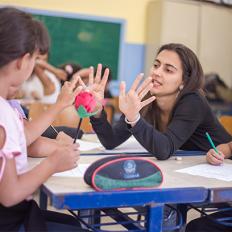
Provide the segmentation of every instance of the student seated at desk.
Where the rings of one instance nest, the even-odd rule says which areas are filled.
[[[231,158],[232,156],[232,141],[226,144],[222,144],[218,146],[217,145],[217,149],[219,153],[219,154],[215,152],[215,150],[214,149],[210,149],[207,153],[206,158],[207,162],[214,165],[219,165],[223,163],[224,159]]]
[[[28,149],[30,156],[43,157],[47,156],[52,151],[61,143],[63,144],[67,142],[72,143],[74,138],[76,135],[76,128],[68,127],[64,126],[56,127],[55,128],[50,126],[56,117],[59,112],[72,105],[74,101],[76,94],[81,91],[81,87],[75,88],[78,80],[75,78],[70,82],[66,82],[62,88],[57,100],[46,112],[42,112],[35,120],[30,121],[28,120],[24,110],[16,99],[7,99],[12,108],[20,113],[24,123],[24,128],[26,135],[30,138],[27,143]],[[80,130],[79,139],[82,135],[84,133]],[[14,98],[14,96],[11,97]]]
[[[124,82],[120,84],[119,108],[123,114],[118,122],[112,127],[107,121],[104,109],[100,109],[99,113],[91,118],[93,128],[102,144],[108,149],[112,149],[123,143],[132,135],[137,139],[140,144],[158,159],[164,160],[169,158],[177,149],[190,150],[197,150],[208,151],[210,146],[205,135],[206,131],[208,131],[216,145],[230,141],[231,137],[222,126],[213,113],[204,95],[202,90],[204,79],[203,71],[200,63],[196,55],[190,49],[183,45],[179,44],[165,44],[159,50],[150,71],[150,76],[138,87],[142,78],[141,74],[137,77],[128,93],[125,92],[126,87]],[[99,73],[93,81],[93,74],[90,75],[89,88],[100,102],[104,97],[104,89],[107,77],[100,80],[101,73],[99,69]]]
[[[64,80],[61,80],[61,84],[62,86],[65,82],[66,81],[71,81],[73,77],[74,73],[75,74],[82,69],[82,66],[80,64],[70,63],[71,62],[63,64],[59,67],[59,68],[65,71],[67,76],[68,77]]]
[[[56,100],[59,94],[61,88],[61,84],[60,80],[64,80],[68,77],[65,71],[54,66],[53,66],[47,62],[48,57],[48,53],[41,55],[37,58],[35,66],[32,74],[30,78],[24,82],[20,90],[20,94],[22,95],[23,99],[28,100],[34,101],[38,100],[43,103],[49,104],[53,104]]]
[[[27,142],[33,140],[25,135],[22,119],[19,113],[12,109],[7,100],[14,96],[20,85],[30,76],[38,54],[47,52],[49,45],[49,37],[47,31],[39,21],[35,20],[28,14],[14,8],[1,8],[0,11],[0,104],[1,111],[0,118],[0,219],[0,231],[81,231],[79,224],[72,216],[49,211],[41,211],[32,197],[33,192],[54,173],[71,169],[77,166],[77,162],[79,158],[78,144],[63,144],[58,147],[45,159],[36,167],[28,171],[27,152]]]
[[[203,216],[203,217],[193,220],[188,224],[186,228],[186,232],[231,232],[232,230],[232,226],[227,226],[221,225],[214,221],[210,220],[207,216]],[[217,146],[217,150],[218,150],[220,154],[218,154],[212,149],[209,150],[206,157],[207,162],[214,165],[219,165],[223,163],[224,158],[230,158],[232,155],[232,140],[231,142]],[[210,215],[211,219],[217,219],[229,217],[231,218],[232,212],[232,207],[231,210],[223,212],[219,212],[211,214]]]

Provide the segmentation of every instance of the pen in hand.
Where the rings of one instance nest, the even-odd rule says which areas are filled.
[[[207,133],[209,132],[206,132],[206,136],[209,142],[216,153],[219,154],[219,152],[213,142],[209,134]]]
[[[214,144],[209,134],[206,131],[206,136],[210,144],[214,151],[213,153],[212,149],[207,152],[206,159],[208,163],[215,165],[219,165],[223,164],[224,159],[224,155],[220,152],[218,150]]]
[[[51,124],[50,126],[54,131],[56,134],[57,136],[59,133],[55,128],[55,126],[54,128]]]

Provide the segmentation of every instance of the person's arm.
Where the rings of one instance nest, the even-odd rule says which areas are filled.
[[[160,159],[166,159],[178,149],[190,138],[204,118],[205,111],[202,99],[196,94],[186,95],[179,101],[171,121],[169,124],[165,133],[160,132],[154,128],[154,126],[148,123],[142,118],[140,118],[139,111],[146,105],[155,100],[155,97],[151,97],[145,100],[143,98],[151,88],[151,78],[147,77],[139,87],[138,86],[142,78],[142,75],[138,75],[128,93],[125,92],[126,87],[124,82],[120,84],[119,107],[125,116],[120,119],[120,123],[121,127],[117,127],[118,131],[114,128],[110,130],[109,126],[99,125],[99,131],[96,131],[101,142],[106,141],[114,147],[116,145],[114,141],[116,141],[115,137],[119,137],[118,141],[124,139],[122,128],[127,128],[134,136],[140,144],[157,158]],[[92,127],[96,130],[96,125]]]
[[[43,69],[45,69],[51,72],[60,80],[66,81],[67,79],[67,73],[63,70],[54,66],[43,60],[37,60],[37,65],[41,67]]]
[[[160,132],[142,118],[132,127],[126,124],[124,115],[121,117],[119,122],[113,127],[106,121],[106,117],[103,113],[100,118],[91,118],[91,122],[94,130],[98,136],[101,143],[108,149],[112,149],[120,144],[126,140],[129,136],[133,135],[141,145],[158,159],[164,160],[167,159],[189,139],[192,135],[202,120],[205,114],[204,110],[204,106],[200,98],[197,95],[193,94],[185,96],[183,100],[181,100],[175,111],[174,115],[165,133]]]
[[[112,127],[108,121],[107,122],[107,117],[105,111],[103,110],[100,115],[96,118],[97,117],[90,117],[90,121],[92,125],[93,129],[97,135],[102,145],[107,149],[112,149],[118,146],[128,139],[131,135],[131,133],[128,129],[127,125],[124,121],[124,117],[122,116],[118,122]]]
[[[55,139],[51,139],[44,137],[40,136],[40,137],[36,139],[33,143],[29,145],[27,149],[28,153],[28,156],[36,158],[41,157],[45,157],[50,156],[48,155],[52,153],[57,149],[58,145],[57,141]]]
[[[14,158],[8,158],[4,155],[0,160],[0,166],[1,172],[3,172],[2,176],[0,180],[0,203],[6,206],[11,206],[23,200],[33,192],[35,191],[37,187],[41,184],[56,170],[52,170],[52,165],[49,164],[48,160],[44,162],[35,169],[30,177],[31,178],[27,178],[28,173],[21,176],[17,176],[15,160]],[[5,129],[2,127],[0,127],[0,147],[2,154],[3,152],[3,148],[5,143],[6,135]],[[31,179],[35,174],[40,177],[40,181],[35,181],[39,178]],[[3,166],[3,159],[5,159],[5,166]],[[32,184],[30,185],[27,183],[28,179]],[[37,171],[42,174],[38,175]]]
[[[195,94],[185,96],[180,101],[177,106],[173,117],[165,133],[160,132],[142,118],[131,128],[131,132],[141,145],[151,153],[158,159],[162,160],[167,159],[189,139],[197,128],[204,117],[204,106],[201,99]]]
[[[58,104],[54,104],[44,112],[34,119],[30,121],[24,120],[24,129],[26,137],[27,145],[28,146],[36,140],[52,123],[56,117],[58,113],[62,111],[63,108],[62,105]]]
[[[73,104],[74,101],[77,94],[82,90],[82,86],[76,87],[78,81],[77,77],[70,82],[65,82],[58,97],[57,102],[50,107],[46,112],[41,113],[41,115],[35,119],[31,121],[28,121],[24,123],[25,135],[26,135],[27,145],[29,145],[35,141],[52,123],[56,117],[58,113],[62,111],[65,108]]]
[[[26,198],[30,195],[45,181],[53,174],[55,170],[48,160],[44,161],[35,168],[32,170],[22,175],[18,176],[16,172],[15,159],[8,159],[6,163],[5,169],[4,172],[3,177],[0,183],[0,203],[7,207],[13,206],[14,205],[20,202]]]
[[[56,138],[57,139],[52,139],[45,137],[41,136],[32,143],[28,148],[28,155],[31,157],[46,157],[53,153],[59,146],[67,145],[71,145],[73,142],[73,138],[72,138],[64,133],[63,132],[59,132],[59,133]]]
[[[44,95],[51,95],[55,90],[55,86],[53,82],[51,80],[47,75],[44,70],[44,69],[37,65],[36,65],[34,69],[34,71],[35,75],[39,78],[43,86],[44,90]]]
[[[218,154],[214,149],[210,149],[207,153],[206,156],[206,160],[209,164],[216,165],[221,165],[224,161],[224,159],[230,158],[232,155],[232,142],[224,144],[221,144],[217,146]]]
[[[54,153],[44,160],[41,163],[31,170],[23,174],[19,175],[18,176],[16,172],[15,159],[7,159],[6,165],[2,179],[0,183],[0,203],[8,207],[16,204],[20,202],[26,198],[30,195],[43,183],[54,173],[63,171],[71,169],[77,167],[77,161],[79,158],[79,153],[74,147],[70,148],[65,146],[61,149],[57,149]]]
[[[128,139],[131,135],[131,133],[127,126],[125,122],[125,118],[123,115],[113,128],[109,123],[108,123],[105,112],[99,109],[99,113],[91,117],[90,121],[92,124],[93,128],[104,147],[108,149],[112,149],[116,147]],[[129,111],[130,115],[132,114],[136,116],[138,115],[141,108],[147,104],[155,99],[155,97],[152,97],[147,100],[143,101],[141,100],[151,88],[151,78],[147,78],[138,88],[139,83],[143,77],[142,75],[138,75],[133,84],[130,91],[126,95],[125,90],[126,88],[125,83],[121,83],[120,88],[120,92],[119,101],[121,106],[120,110],[124,113],[124,109],[125,110]],[[89,81],[94,83],[95,88],[92,88],[93,93],[100,96],[104,99],[104,91],[107,79],[105,79],[103,83],[99,85],[99,74],[101,70],[101,66],[98,66],[98,71],[97,69],[95,80],[92,74]],[[139,89],[136,92],[135,89]],[[130,113],[134,110],[135,112]]]

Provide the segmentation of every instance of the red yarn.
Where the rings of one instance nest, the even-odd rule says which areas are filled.
[[[83,92],[82,92],[77,95],[75,99],[75,108],[78,109],[81,105],[85,108],[88,113],[90,113],[95,109],[97,104],[95,99],[93,95],[89,92],[85,92],[87,91]]]

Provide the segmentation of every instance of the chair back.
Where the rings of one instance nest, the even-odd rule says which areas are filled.
[[[219,117],[219,120],[220,122],[230,135],[232,135],[232,116],[227,115],[223,115]]]

